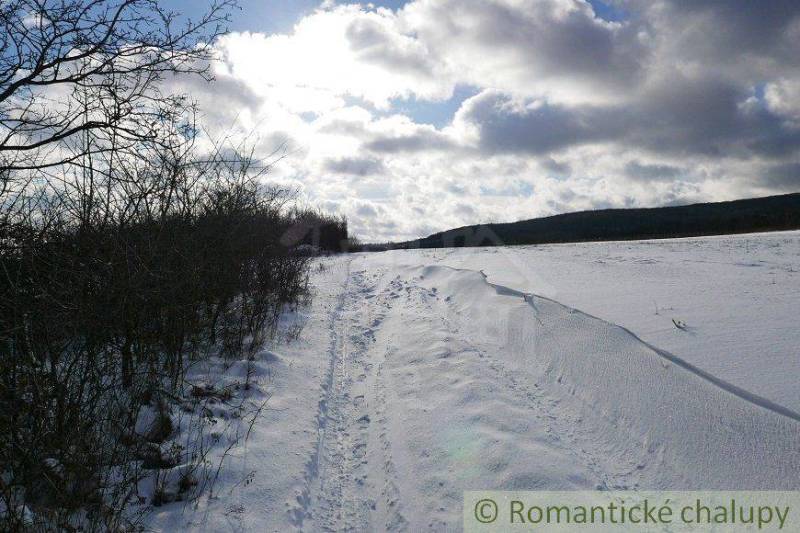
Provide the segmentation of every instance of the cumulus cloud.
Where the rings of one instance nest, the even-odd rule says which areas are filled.
[[[513,152],[525,152],[533,154],[549,154],[570,146],[611,139],[619,135],[620,122],[613,108],[600,108],[589,106],[573,106],[554,105],[544,101],[521,99],[496,90],[490,89],[466,101],[455,117],[456,126],[466,132],[471,132],[482,150],[490,153]]]
[[[488,86],[531,96],[546,96],[554,100],[572,102],[594,102],[600,100],[618,100],[620,91],[635,84],[642,75],[648,51],[635,26],[608,22],[596,17],[588,2],[577,0],[420,0],[406,5],[401,14],[404,23],[467,82],[480,87]]]
[[[359,236],[368,240],[403,239],[467,223],[518,219],[597,207],[666,205],[688,201],[719,200],[800,189],[800,2],[793,0],[609,0],[625,15],[618,21],[603,20],[586,0],[413,0],[396,10],[346,2],[324,2],[286,34],[233,33],[217,42],[216,85],[187,85],[216,129],[230,128],[255,137],[264,151],[286,142],[288,155],[274,169],[273,179],[299,187],[310,201],[348,215]],[[430,125],[419,102],[452,110],[452,121],[441,128]],[[474,87],[469,96],[453,100],[457,86]]]
[[[430,99],[447,99],[454,87],[444,74],[442,65],[434,60],[420,41],[402,32],[395,14],[388,10],[370,11],[355,4],[318,10],[300,21],[290,35],[270,35],[236,32],[222,38],[217,44],[219,55],[227,69],[226,73],[243,80],[261,94],[276,94],[296,111],[323,112],[342,105],[344,96],[358,97],[385,109],[392,98],[414,96]]]
[[[713,157],[790,154],[800,149],[800,137],[793,126],[772,112],[765,105],[748,107],[749,91],[725,80],[713,78],[675,75],[668,82],[662,79],[654,80],[623,104],[597,105],[563,105],[539,99],[525,99],[495,90],[487,90],[465,102],[455,118],[456,125],[466,132],[471,132],[482,149],[490,153],[507,152],[524,152],[536,155],[551,154],[576,146],[589,143],[615,144],[646,149],[659,154],[701,154]]]
[[[622,4],[640,20],[651,27],[658,43],[658,56],[669,56],[699,67],[713,70],[724,69],[735,72],[738,76],[773,75],[786,68],[797,68],[800,64],[797,49],[800,40],[800,4],[793,0],[752,1],[748,0],[621,0]]]

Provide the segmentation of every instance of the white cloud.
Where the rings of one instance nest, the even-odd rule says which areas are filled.
[[[546,97],[552,101],[573,103],[618,101],[621,90],[632,85],[642,73],[642,61],[648,52],[638,36],[637,28],[629,24],[610,23],[594,16],[591,6],[583,0],[418,0],[407,5],[400,14],[406,28],[411,30],[457,74],[460,81],[481,87],[492,87],[527,96]]]
[[[256,92],[280,98],[294,111],[325,112],[342,106],[344,96],[358,97],[380,108],[387,108],[392,98],[414,96],[429,99],[447,99],[452,92],[453,85],[440,63],[434,61],[421,41],[401,32],[397,17],[389,10],[367,11],[355,4],[318,10],[300,21],[290,35],[266,35],[255,33],[233,33],[221,39],[217,46],[226,68],[224,73],[242,80]]]
[[[398,11],[328,2],[299,22],[290,34],[234,33],[218,41],[217,83],[209,88],[195,82],[185,88],[198,98],[212,128],[252,135],[264,153],[286,140],[290,154],[275,168],[273,179],[300,187],[309,201],[350,216],[351,226],[365,240],[405,239],[468,223],[516,220],[571,210],[615,206],[649,206],[782,192],[800,185],[795,176],[800,158],[800,60],[786,51],[800,44],[800,2],[753,3],[746,0],[618,0],[630,18],[615,24],[598,18],[585,0],[414,0]],[[397,112],[397,99],[412,110],[416,101],[447,101],[458,84],[474,87],[478,93],[464,101],[450,124],[439,129]]]
[[[770,110],[786,119],[794,127],[800,128],[800,77],[793,79],[789,79],[783,78],[769,84],[765,87],[765,100]]]

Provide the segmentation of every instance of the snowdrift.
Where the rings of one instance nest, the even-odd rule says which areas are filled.
[[[458,324],[458,332],[499,360],[520,379],[525,379],[558,406],[561,428],[579,442],[602,452],[605,470],[619,473],[619,484],[607,488],[674,489],[800,489],[800,417],[793,412],[719,380],[675,356],[647,344],[627,330],[551,300],[488,283],[483,273],[438,266],[407,268],[408,273],[424,286],[434,288],[447,302],[451,321]]]

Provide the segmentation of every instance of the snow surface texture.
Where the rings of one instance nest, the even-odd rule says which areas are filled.
[[[665,240],[591,243],[469,249],[420,250],[409,253],[399,251],[376,255],[374,260],[388,266],[439,264],[485,272],[490,282],[546,297],[627,328],[649,343],[677,355],[716,376],[800,413],[800,232],[775,233]],[[682,332],[672,324],[672,319],[684,321],[688,328]]]
[[[245,446],[231,452],[212,498],[199,501],[196,508],[173,504],[160,508],[148,524],[155,530],[236,531],[433,531],[460,530],[462,491],[480,489],[800,489],[800,421],[795,413],[739,384],[732,386],[698,362],[698,353],[663,352],[625,329],[548,298],[500,285],[492,251],[418,251],[331,258],[315,276],[316,295],[299,341],[276,347],[256,364],[273,378],[270,405]],[[734,238],[697,240],[514,249],[522,264],[538,271],[537,253],[562,262],[565,277],[589,257],[618,257],[618,273],[578,282],[601,298],[612,290],[603,285],[612,282],[622,292],[625,273],[638,272],[631,258],[649,256],[663,266],[648,279],[657,280],[672,260],[673,276],[689,286],[684,292],[649,288],[642,298],[670,293],[677,317],[698,330],[691,338],[714,347],[703,335],[716,321],[701,322],[684,296],[700,285],[684,263],[694,248],[697,262],[745,242],[775,243],[770,256],[783,258],[782,290],[797,290],[798,282],[789,252],[798,248],[798,234]],[[705,302],[716,302],[718,313],[746,299],[735,294],[761,286],[728,287],[716,279]],[[797,312],[771,325],[766,343],[780,341],[795,351],[782,356],[796,358],[797,342],[790,344]],[[730,262],[718,265],[719,277],[745,282]],[[757,263],[764,256],[741,250],[739,261]],[[444,262],[483,263],[478,269],[455,269]],[[648,277],[640,275],[630,283],[645,289]],[[767,307],[777,290],[754,302]],[[767,390],[766,372],[754,379]],[[762,324],[776,316],[753,319]],[[707,263],[696,263],[702,275]],[[787,312],[796,302],[784,302]]]

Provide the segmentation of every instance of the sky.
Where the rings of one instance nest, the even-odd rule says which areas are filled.
[[[175,82],[199,102],[208,135],[247,139],[263,155],[284,146],[284,156],[271,168],[270,181],[298,189],[307,203],[347,216],[356,236],[370,242],[416,238],[441,230],[474,223],[511,221],[585,209],[671,205],[800,191],[800,2],[793,0],[392,0],[370,3],[310,0],[240,0],[240,9],[232,13],[231,33],[216,41],[215,81],[209,85],[193,78]],[[195,0],[168,0],[164,4],[190,15],[204,4]]]

